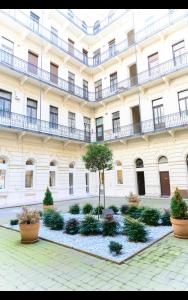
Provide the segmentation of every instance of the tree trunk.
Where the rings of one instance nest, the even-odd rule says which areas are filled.
[[[103,172],[103,181],[104,179],[103,186],[104,200],[104,210],[105,208],[106,202],[105,189],[105,180],[104,169]]]
[[[99,172],[99,205],[98,206],[100,206],[100,194],[101,188],[101,184],[100,171]],[[99,219],[99,207],[98,208],[98,221]]]

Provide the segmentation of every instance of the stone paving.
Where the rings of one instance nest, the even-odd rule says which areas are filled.
[[[113,263],[102,260],[58,245],[41,240],[37,243],[32,245],[24,245],[20,243],[20,237],[19,233],[8,229],[0,228],[0,263],[1,267],[0,278],[0,290],[12,290],[29,291],[50,290],[54,291],[58,290],[67,291],[110,291],[163,290],[169,290],[188,291],[188,240],[177,239],[171,234],[126,262],[119,266]]]

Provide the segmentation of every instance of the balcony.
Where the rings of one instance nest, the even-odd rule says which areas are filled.
[[[177,129],[179,128],[188,127],[188,111],[184,111],[163,116],[161,116],[160,121],[158,118],[157,120],[151,119],[137,123],[132,124],[121,127],[119,131],[115,133],[111,130],[104,131],[104,141],[107,142],[111,141],[128,139],[141,136],[150,135],[156,133],[168,131]]]
[[[90,141],[91,137],[89,132],[87,130],[87,132],[74,128],[72,128],[57,124],[30,117],[23,115],[11,112],[5,111],[0,110],[0,128],[13,129],[17,131],[31,132],[35,134],[46,135],[58,138],[65,140],[72,140],[82,142],[90,143]]]

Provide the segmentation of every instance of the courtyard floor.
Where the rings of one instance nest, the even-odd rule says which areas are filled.
[[[120,265],[115,264],[62,246],[41,240],[37,243],[32,245],[24,245],[20,243],[20,233],[0,227],[0,263],[1,267],[0,278],[0,290],[18,290],[22,291],[39,290],[88,291],[98,291],[102,290],[107,291],[117,291],[156,290],[169,290],[188,291],[188,240],[177,239],[171,234],[147,249]],[[68,207],[74,203],[78,203],[82,206],[85,202],[92,202],[95,206],[97,203],[97,198],[92,198],[88,199],[83,199],[58,202],[54,205],[66,213]],[[16,213],[20,211],[20,208],[0,209],[0,225],[8,222],[11,218],[15,218]],[[161,199],[151,200],[143,199],[141,205],[160,208],[168,208],[170,203],[169,199]],[[126,201],[122,198],[107,198],[107,205],[114,204],[119,206]],[[42,205],[35,206],[41,210]]]

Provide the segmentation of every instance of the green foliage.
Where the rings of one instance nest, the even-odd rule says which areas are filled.
[[[70,219],[66,222],[65,227],[65,231],[68,235],[69,234],[73,235],[78,233],[79,231],[79,226],[80,224],[78,220],[74,218]]]
[[[81,221],[80,229],[80,233],[83,235],[95,235],[100,233],[100,222],[93,217],[91,216],[86,216],[82,222]]]
[[[122,205],[120,209],[121,213],[121,214],[126,215],[128,213],[129,207],[129,206],[125,204],[126,205]]]
[[[102,232],[103,236],[115,236],[118,232],[119,224],[116,220],[112,219],[109,220],[107,219],[103,221],[102,226]]]
[[[70,213],[75,215],[80,213],[80,208],[78,204],[73,204],[75,205],[70,206],[69,210],[69,214]]]
[[[159,225],[160,213],[161,212],[157,209],[149,208],[145,208],[142,213],[141,216],[140,220],[144,223],[148,225],[155,226]]]
[[[171,214],[172,218],[177,219],[188,219],[188,207],[186,203],[183,199],[177,187],[176,189],[173,196],[171,200]]]
[[[39,213],[41,220],[43,216],[43,211],[40,210]]]
[[[124,220],[124,226],[123,231],[128,237],[129,241],[140,242],[146,242],[147,240],[147,232],[145,228],[145,225],[137,220],[127,216]]]
[[[121,254],[121,251],[123,248],[122,244],[119,243],[114,241],[111,241],[109,245],[110,252],[113,253],[115,252],[117,256],[118,255]]]
[[[117,214],[119,210],[115,205],[112,205],[108,207],[108,208],[113,210],[114,214]]]
[[[130,206],[128,210],[128,214],[131,218],[138,219],[140,218],[142,214],[145,209],[144,207]]]
[[[53,215],[52,213],[51,222],[50,229],[53,230],[62,230],[64,227],[64,220],[60,213],[55,211],[54,211]]]
[[[43,222],[45,226],[50,227],[52,226],[53,219],[53,215],[55,212],[55,210],[53,209],[48,209],[43,215]]]
[[[94,215],[98,215],[98,211],[100,216],[101,215],[104,208],[104,206],[100,206],[102,205],[98,206],[95,208],[94,209],[94,213],[93,211]]]
[[[164,209],[164,211],[162,215],[161,216],[162,224],[160,225],[166,226],[170,226],[171,225],[170,216],[170,211],[166,209]]]
[[[12,219],[11,221],[10,219],[10,224],[11,226],[16,225],[18,225],[19,221],[18,219]]]
[[[93,212],[93,206],[90,204],[88,203],[84,205],[83,208],[83,214],[89,214]]]
[[[52,194],[48,187],[47,188],[45,194],[45,196],[43,202],[44,205],[53,205],[53,199]]]

